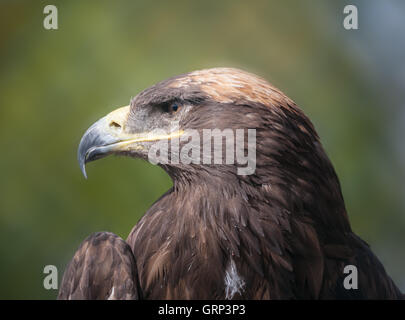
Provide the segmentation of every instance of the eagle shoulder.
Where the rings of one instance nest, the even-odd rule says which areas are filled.
[[[70,262],[64,274],[58,296],[58,300],[77,300],[88,299],[92,300],[105,299],[116,300],[120,299],[131,300],[140,298],[140,292],[138,282],[138,275],[134,256],[130,247],[125,241],[113,233],[105,232],[98,232],[91,235],[83,241]]]

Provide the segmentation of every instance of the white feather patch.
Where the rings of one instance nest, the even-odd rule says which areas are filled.
[[[232,299],[235,294],[237,293],[241,294],[244,289],[245,283],[245,282],[240,276],[237,271],[237,269],[234,261],[231,259],[226,271],[224,280],[225,284],[225,293],[226,299]]]
[[[114,288],[113,286],[110,296],[109,295],[108,300],[116,300],[114,296]]]

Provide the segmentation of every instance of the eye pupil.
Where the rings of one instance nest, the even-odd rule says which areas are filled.
[[[176,112],[179,108],[180,107],[176,104],[173,104],[171,109],[172,109],[173,112]]]

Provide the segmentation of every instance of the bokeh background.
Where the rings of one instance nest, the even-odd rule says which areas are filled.
[[[76,151],[81,136],[90,124],[116,107],[128,104],[131,97],[158,81],[174,75],[202,68],[218,66],[239,67],[263,76],[294,99],[313,121],[340,178],[350,218],[354,231],[369,243],[397,284],[405,291],[405,151],[404,147],[405,111],[405,1],[327,1],[317,0],[295,1],[61,1],[0,1],[0,299],[55,299],[57,291],[43,289],[44,265],[57,265],[61,279],[65,266],[82,240],[94,231],[109,230],[125,238],[133,226],[152,203],[172,185],[170,179],[160,168],[139,160],[112,157],[88,166],[89,180],[84,180],[76,161]],[[356,4],[359,12],[359,30],[346,31],[343,27],[343,9],[346,4]],[[49,3],[58,7],[59,29],[51,32],[43,28],[43,9]]]

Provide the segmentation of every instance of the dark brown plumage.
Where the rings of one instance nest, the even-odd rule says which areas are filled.
[[[129,300],[139,299],[141,297],[137,272],[136,263],[131,249],[127,243],[117,236],[108,232],[99,232],[90,236],[82,243],[66,269],[58,297],[60,299],[87,299],[91,300],[102,299],[120,300],[124,299]]]
[[[157,139],[141,138],[157,129],[170,129],[173,121],[179,121],[181,130],[194,129],[201,133],[203,129],[256,129],[256,171],[250,175],[237,175],[237,165],[213,164],[160,164],[173,179],[173,187],[150,208],[132,230],[125,242],[113,234],[101,233],[91,236],[81,245],[64,275],[59,298],[90,299],[122,298],[135,299],[141,296],[148,299],[400,299],[401,294],[367,244],[351,231],[338,179],[331,163],[323,149],[313,125],[293,101],[261,78],[236,69],[218,68],[193,72],[166,80],[144,91],[132,100],[130,106],[110,114],[92,126],[84,136],[79,147],[79,161],[83,171],[85,163],[112,153],[146,158],[152,144]],[[345,275],[342,271],[346,265],[355,265],[358,270],[358,290],[346,290],[343,285]]]

